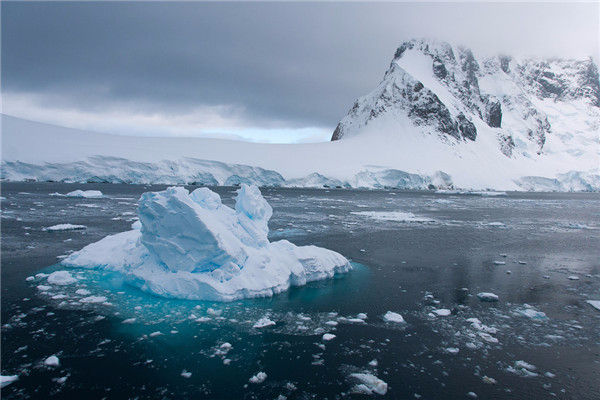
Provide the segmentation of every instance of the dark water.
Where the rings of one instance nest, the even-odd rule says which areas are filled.
[[[128,230],[135,216],[136,200],[143,191],[163,189],[157,186],[2,183],[2,375],[19,375],[19,380],[2,389],[2,398],[258,398],[354,398],[352,372],[369,372],[388,383],[387,398],[462,399],[471,391],[484,399],[600,399],[600,312],[584,301],[600,298],[600,196],[596,194],[513,194],[503,197],[374,191],[263,189],[263,194],[272,205],[271,240],[285,238],[297,244],[314,244],[335,250],[356,262],[355,271],[339,278],[294,289],[270,299],[256,299],[224,304],[158,299],[127,286],[118,275],[77,270],[78,284],[41,291],[37,286],[46,284],[43,276],[26,282],[26,277],[55,269],[60,257],[112,233]],[[375,219],[369,212],[403,211],[430,222],[404,222]],[[49,196],[55,192],[64,193],[77,189],[100,189],[106,196],[98,200]],[[106,297],[109,304],[81,304],[74,290],[83,289]],[[80,231],[48,232],[42,228],[61,223],[82,224],[88,228]],[[403,314],[407,324],[388,324],[381,319],[386,310]],[[493,292],[501,298],[496,304],[478,301],[477,292]],[[251,326],[265,314],[278,324],[258,330]],[[216,188],[227,204],[233,204],[234,188]],[[51,354],[60,358],[60,367],[46,367],[42,362]],[[262,384],[248,383],[249,378],[261,370],[268,376]],[[491,334],[487,337],[467,319],[477,317]],[[430,312],[442,308],[451,310],[451,316],[435,317]],[[520,360],[536,366],[528,373],[514,363]],[[346,321],[360,313],[368,314],[364,323]],[[326,343],[321,338],[326,331],[338,337]],[[225,341],[233,347],[225,353],[220,347]],[[182,370],[192,373],[189,379],[181,376]],[[325,322],[338,321],[337,327]]]

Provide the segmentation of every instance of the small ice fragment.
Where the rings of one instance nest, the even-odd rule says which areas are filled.
[[[375,359],[372,360],[367,364],[372,367],[377,367],[378,365],[378,361]]]
[[[101,191],[95,190],[76,190],[66,194],[65,196],[70,197],[94,198],[99,198],[103,197],[103,195]]]
[[[26,278],[26,281],[31,281],[35,280],[35,277],[34,276],[30,276]]]
[[[495,384],[498,382],[495,379],[487,376],[483,376],[482,379],[483,382],[487,384]]]
[[[86,229],[86,226],[82,225],[76,225],[68,223],[64,224],[59,224],[43,228],[42,230],[45,231],[58,231],[77,230],[81,230]]]
[[[3,388],[18,380],[18,375],[0,375],[0,388]]]
[[[77,280],[67,271],[62,270],[64,271],[56,271],[50,274],[47,278],[47,282],[51,284],[60,285],[68,285],[77,282]]]
[[[451,347],[449,347],[445,349],[446,352],[450,354],[454,355],[459,353],[459,348]]]
[[[451,315],[451,310],[447,309],[435,309],[431,311],[437,316],[447,316]]]
[[[600,311],[600,300],[587,300],[586,302],[592,306],[594,308]]]
[[[405,322],[404,318],[399,314],[391,311],[387,311],[383,318],[386,322],[403,323]]]
[[[573,275],[568,276],[568,279],[571,280],[578,280],[580,279],[579,276]]]
[[[182,371],[180,375],[184,378],[190,378],[192,375],[192,373],[187,371],[185,369],[183,370]]]
[[[136,318],[130,318],[123,320],[122,323],[125,324],[131,324],[135,322],[136,320]]]
[[[258,329],[274,325],[276,325],[277,324],[266,316],[264,316],[258,320],[253,326],[253,328],[257,328]]]
[[[69,376],[67,374],[66,376],[58,378],[54,378],[53,381],[59,384],[64,384],[67,380]]]
[[[263,383],[266,379],[267,378],[267,374],[261,371],[262,372],[258,372],[256,375],[252,376],[249,380],[250,383],[257,384]]]
[[[503,261],[493,261],[493,264],[496,265],[504,265],[507,263]]]
[[[337,337],[336,336],[336,335],[328,333],[327,333],[323,335],[322,338],[323,341],[330,341]]]
[[[478,395],[476,393],[471,391],[467,393],[467,397],[468,397],[472,399],[474,399],[478,398]]]
[[[91,294],[91,292],[89,290],[85,289],[78,289],[74,292],[78,295],[87,296]]]
[[[367,319],[367,314],[365,313],[358,313],[357,316],[357,318],[363,320]]]
[[[91,296],[80,299],[79,301],[83,303],[102,303],[106,301],[107,299],[106,297],[102,296]]]
[[[519,259],[518,264],[525,265],[528,263],[524,261],[520,261]]]
[[[515,367],[518,368],[522,368],[531,371],[533,371],[537,369],[536,366],[533,365],[522,360],[519,360],[515,362]]]
[[[481,292],[477,294],[477,296],[481,301],[488,302],[497,302],[499,298],[496,294],[489,292]]]
[[[38,290],[43,291],[47,291],[51,289],[51,286],[45,285],[38,285],[37,288]]]
[[[380,395],[384,395],[387,393],[388,387],[387,383],[375,376],[371,374],[367,373],[352,373],[350,376],[361,383],[354,388],[361,393],[368,394],[375,393]]]
[[[545,372],[544,375],[545,376],[549,378],[554,378],[557,376],[554,373],[550,372]]]
[[[338,322],[333,320],[332,320],[325,322],[325,325],[332,326],[337,326],[338,324]]]
[[[156,331],[151,333],[150,332],[149,337],[155,337],[163,335],[163,333],[159,331]]]
[[[54,367],[58,367],[60,364],[59,358],[54,355],[52,355],[45,359],[44,364],[47,366]]]

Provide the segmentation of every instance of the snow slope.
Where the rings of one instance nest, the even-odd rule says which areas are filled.
[[[144,193],[140,199],[138,210],[141,226],[137,229],[109,236],[74,253],[62,261],[65,266],[103,269],[120,272],[134,285],[154,294],[166,297],[201,300],[229,301],[244,298],[269,296],[286,290],[291,286],[300,286],[312,281],[328,278],[351,269],[350,263],[338,253],[314,246],[297,246],[285,240],[268,242],[268,223],[273,211],[256,186],[241,185],[236,198],[235,209],[222,205],[220,196],[207,188],[199,188],[190,193],[182,187],[171,187],[164,191]]]
[[[253,183],[262,186],[400,188],[406,189],[451,188],[469,189],[578,191],[600,190],[600,86],[597,68],[592,60],[518,60],[505,56],[487,58],[474,55],[470,50],[435,41],[414,40],[401,45],[383,79],[374,91],[359,99],[337,126],[331,142],[306,144],[261,144],[218,139],[135,137],[108,135],[48,125],[2,115],[2,178],[12,180],[45,180],[79,182],[109,182],[226,185]]]

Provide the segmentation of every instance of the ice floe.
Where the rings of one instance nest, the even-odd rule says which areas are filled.
[[[58,367],[60,364],[59,358],[57,356],[53,355],[48,357],[44,360],[44,365],[51,367]]]
[[[336,274],[349,271],[351,266],[347,259],[335,252],[314,246],[297,246],[285,240],[268,242],[268,221],[273,211],[256,186],[242,185],[238,192],[234,209],[222,204],[219,195],[206,188],[195,189],[191,194],[183,187],[172,187],[160,192],[147,192],[140,198],[138,211],[141,228],[109,236],[70,255],[62,263],[68,266],[103,269],[121,272],[131,284],[154,294],[167,297],[201,300],[230,301],[243,298],[269,296],[308,282],[332,277]]]
[[[417,216],[413,214],[408,212],[394,211],[362,211],[358,212],[350,212],[354,215],[364,216],[375,220],[384,221],[407,222],[414,222],[421,223],[434,222],[434,220],[425,217]]]
[[[86,225],[78,225],[67,223],[63,224],[59,224],[43,228],[42,230],[45,231],[60,231],[77,230],[81,230],[86,229]]]
[[[49,284],[60,285],[69,285],[78,281],[67,271],[62,271],[56,271],[52,273],[47,277],[47,281]]]
[[[384,321],[389,322],[400,323],[404,323],[405,321],[403,317],[399,314],[391,311],[387,311],[384,315],[383,317]]]
[[[380,395],[384,395],[387,393],[388,387],[387,383],[380,379],[376,376],[369,373],[352,373],[350,376],[352,379],[358,382],[352,389],[353,392],[363,394],[371,394],[375,393]]]
[[[18,375],[0,375],[0,388],[3,388],[18,380]]]
[[[257,384],[263,383],[266,379],[267,378],[267,374],[261,371],[262,372],[258,372],[256,375],[252,376],[249,380],[250,383]]]
[[[103,197],[103,193],[101,191],[95,190],[76,190],[66,194],[65,196],[70,197],[92,198],[99,198]]]
[[[586,302],[592,306],[594,308],[600,311],[600,300],[587,300]]]
[[[499,298],[496,294],[489,292],[481,292],[477,294],[477,296],[481,301],[488,302],[497,302]]]

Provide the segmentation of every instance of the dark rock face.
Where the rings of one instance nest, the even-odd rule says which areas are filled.
[[[340,140],[343,136],[343,129],[341,123],[340,124],[339,122],[334,131],[331,140],[332,141]]]
[[[513,137],[509,135],[499,135],[498,137],[500,144],[500,149],[503,154],[508,157],[511,157],[515,145]]]
[[[477,131],[475,126],[472,122],[467,119],[463,113],[460,113],[457,117],[457,122],[458,128],[463,138],[469,139],[470,140],[475,141],[477,135]]]
[[[501,105],[499,101],[489,102],[487,108],[487,118],[486,123],[487,121],[488,126],[493,127],[500,128],[501,126],[502,114]]]
[[[499,56],[500,66],[501,70],[506,73],[510,73],[510,65],[511,57],[507,56]]]
[[[433,61],[433,72],[434,74],[438,79],[443,80],[448,74],[446,67],[440,59],[436,57]]]

